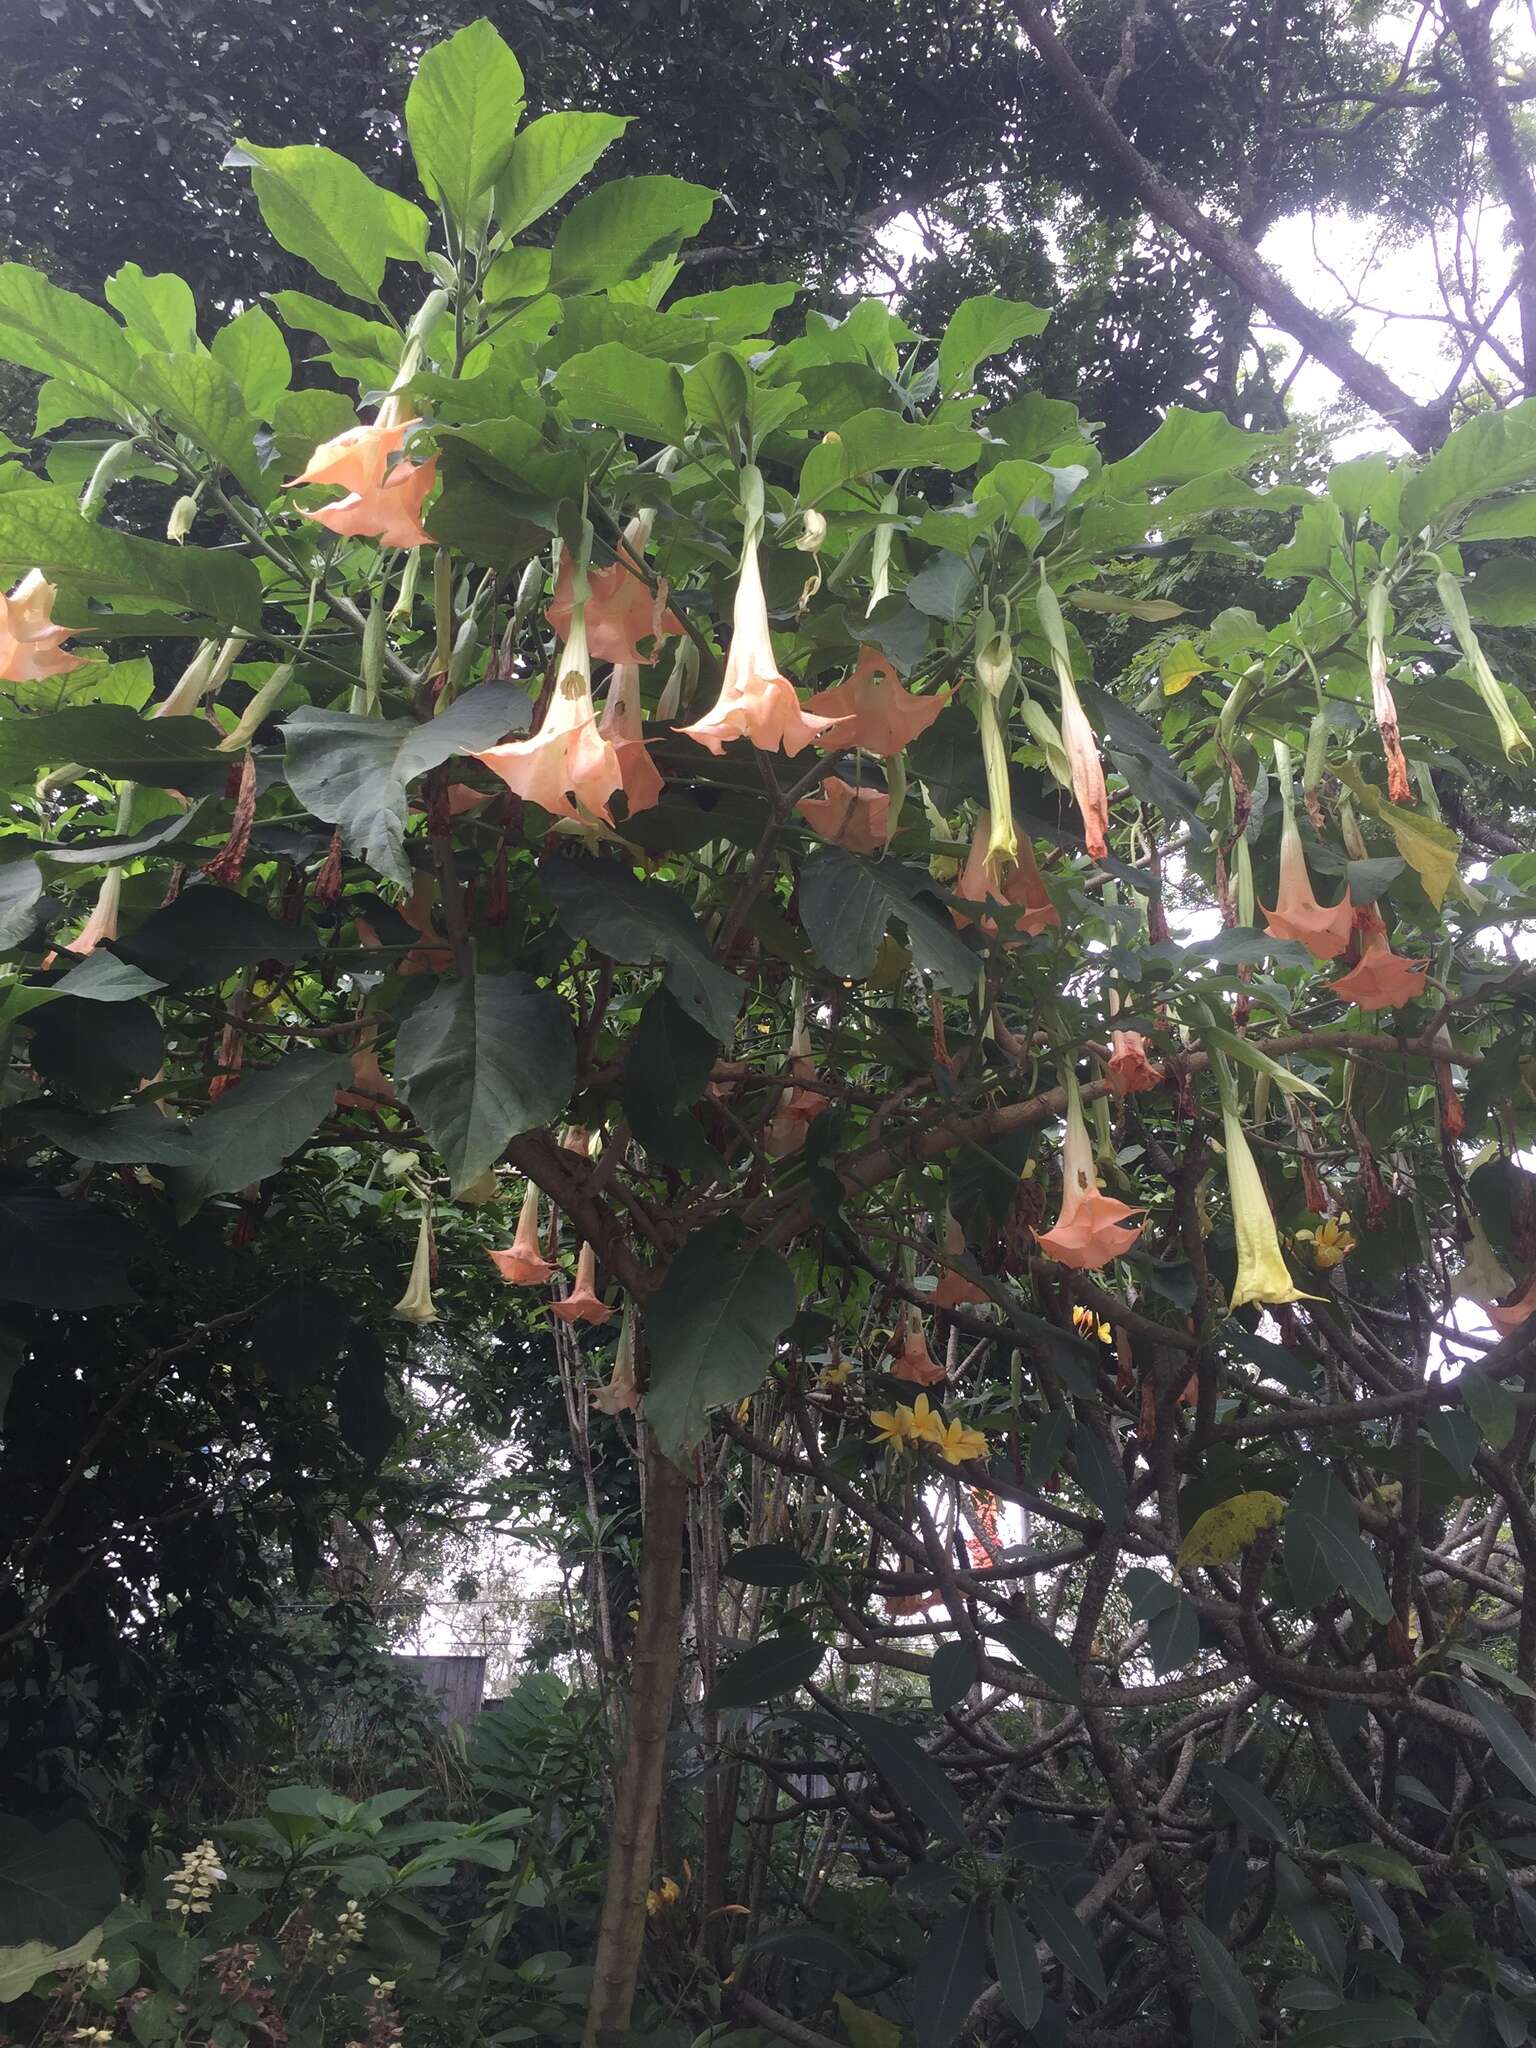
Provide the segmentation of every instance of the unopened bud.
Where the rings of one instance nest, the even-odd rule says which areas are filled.
[[[799,552],[817,553],[825,542],[829,524],[824,515],[814,509],[808,509],[802,516],[802,531],[793,544]]]
[[[192,526],[198,510],[198,498],[194,495],[188,494],[178,498],[171,510],[166,527],[166,539],[178,545],[183,543]]]

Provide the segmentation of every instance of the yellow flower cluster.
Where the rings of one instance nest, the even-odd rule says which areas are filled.
[[[1296,1240],[1310,1244],[1313,1263],[1320,1269],[1328,1270],[1338,1266],[1356,1247],[1357,1242],[1349,1233],[1350,1213],[1344,1210],[1337,1219],[1328,1218],[1321,1222],[1315,1230],[1305,1229],[1295,1232]]]
[[[680,1888],[676,1881],[669,1877],[664,1877],[658,1887],[647,1891],[646,1898],[646,1909],[648,1916],[655,1917],[676,1902],[680,1896]]]
[[[956,1465],[971,1459],[985,1458],[987,1451],[987,1439],[981,1431],[964,1426],[957,1419],[946,1423],[930,1405],[926,1394],[919,1394],[912,1405],[900,1404],[892,1411],[872,1411],[870,1418],[877,1432],[874,1442],[902,1451],[924,1442],[933,1445],[947,1464]]]

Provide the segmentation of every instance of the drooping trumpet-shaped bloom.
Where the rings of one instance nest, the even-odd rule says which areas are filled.
[[[433,1254],[433,1241],[430,1211],[423,1210],[412,1264],[405,1293],[391,1311],[395,1317],[416,1324],[425,1324],[439,1320],[431,1294],[431,1273]]]
[[[538,1226],[539,1190],[531,1180],[525,1192],[512,1245],[505,1250],[489,1250],[487,1255],[505,1282],[518,1286],[541,1284],[552,1277],[556,1267],[542,1255]]]
[[[1334,994],[1364,1010],[1371,1011],[1397,1006],[1422,996],[1427,978],[1425,967],[1393,952],[1384,922],[1373,904],[1356,915],[1363,934],[1363,954],[1358,964],[1331,984]]]
[[[827,1099],[819,1090],[805,1085],[816,1078],[816,1067],[812,1056],[807,1024],[803,1012],[797,1015],[791,1046],[790,1073],[801,1085],[782,1093],[765,1135],[764,1148],[770,1158],[783,1158],[801,1150],[805,1143],[808,1126],[826,1109]]]
[[[896,756],[933,724],[950,699],[947,688],[926,696],[915,696],[905,689],[894,666],[877,647],[862,646],[853,672],[845,681],[811,698],[807,711],[839,722],[822,743],[834,747],[855,747],[883,757]]]
[[[1223,1106],[1225,1156],[1238,1259],[1230,1306],[1234,1310],[1247,1303],[1277,1304],[1312,1298],[1296,1288],[1285,1263],[1263,1181],[1236,1109]]]
[[[965,902],[996,902],[1024,912],[1002,943],[1006,946],[1021,944],[1023,940],[1061,922],[1059,912],[1049,897],[1028,836],[1018,835],[1016,861],[1000,886],[987,856],[992,832],[990,814],[980,811],[966,863],[955,885],[955,894]],[[999,932],[993,919],[982,917],[979,928],[991,939]],[[963,911],[952,910],[953,921],[961,926],[977,921]]]
[[[551,1304],[551,1312],[563,1321],[599,1324],[609,1321],[616,1311],[604,1305],[596,1292],[595,1251],[590,1243],[583,1243],[579,1254],[576,1274],[571,1293],[564,1300]]]
[[[1383,748],[1387,770],[1389,798],[1395,803],[1409,803],[1413,801],[1406,760],[1401,744],[1398,715],[1389,683],[1384,639],[1385,597],[1383,586],[1377,584],[1368,603],[1368,662],[1372,689],[1373,709]]]
[[[900,1341],[891,1370],[892,1378],[924,1386],[938,1384],[946,1378],[945,1366],[934,1359],[929,1351],[920,1314],[914,1306],[908,1305],[903,1312],[899,1331]]]
[[[1062,1158],[1063,1196],[1059,1220],[1050,1232],[1035,1232],[1041,1251],[1059,1263],[1080,1270],[1098,1269],[1126,1252],[1136,1243],[1144,1226],[1125,1227],[1129,1220],[1144,1211],[1101,1193],[1098,1184],[1091,1143],[1076,1082],[1069,1075],[1066,1129]]]
[[[635,1372],[637,1346],[634,1307],[627,1302],[610,1380],[604,1385],[593,1390],[590,1397],[594,1406],[602,1413],[613,1415],[636,1410],[640,1406],[641,1395]]]
[[[1061,737],[1070,767],[1074,794],[1079,809],[1088,853],[1098,859],[1107,853],[1108,802],[1106,785],[1097,741],[1071,678],[1064,674],[1060,677],[1062,693]]]
[[[639,670],[633,663],[618,663],[613,667],[598,732],[611,743],[617,756],[629,817],[654,806],[659,800],[665,781],[652,762],[644,737],[639,692]]]
[[[1146,1040],[1141,1033],[1127,1030],[1116,1030],[1111,1032],[1111,1055],[1106,1065],[1106,1075],[1112,1087],[1121,1095],[1142,1092],[1157,1087],[1163,1079],[1162,1071],[1149,1058]]]
[[[1354,912],[1347,889],[1339,904],[1327,909],[1318,902],[1310,881],[1303,846],[1291,799],[1288,773],[1285,780],[1278,895],[1275,909],[1262,909],[1269,933],[1277,938],[1302,942],[1318,960],[1335,959],[1346,949],[1352,929]]]
[[[873,853],[884,849],[890,839],[890,796],[885,790],[849,783],[839,777],[830,775],[824,780],[820,796],[802,798],[795,808],[819,837],[857,853]]]
[[[966,1278],[948,1261],[964,1254],[966,1247],[963,1229],[953,1216],[945,1209],[941,1250],[947,1263],[929,1299],[933,1307],[944,1308],[970,1303],[986,1303],[989,1299],[985,1290]]]
[[[745,737],[765,752],[780,748],[791,757],[835,730],[836,721],[808,714],[801,705],[792,683],[779,672],[773,647],[755,540],[749,539],[742,556],[733,612],[733,631],[720,694],[712,710],[702,719],[679,729],[718,756],[730,740]]]
[[[105,876],[100,886],[96,902],[82,929],[74,939],[65,943],[65,950],[82,956],[90,954],[101,942],[116,940],[119,935],[118,923],[122,882],[121,869],[113,868]]]
[[[609,800],[623,785],[622,767],[615,745],[598,727],[591,689],[590,661],[580,609],[573,616],[562,669],[539,732],[530,739],[503,743],[473,755],[521,797],[558,817],[580,820],[583,812],[612,825]]]
[[[683,632],[683,623],[667,606],[668,583],[659,580],[654,591],[624,558],[642,559],[650,536],[650,518],[644,512],[630,521],[624,530],[620,557],[606,567],[589,568],[586,607],[586,629],[591,658],[630,666],[655,662],[663,638]],[[568,549],[563,556],[547,618],[560,639],[567,640],[576,603],[574,562]]]
[[[315,449],[304,471],[291,481],[288,489],[307,484],[340,486],[348,494],[333,503],[303,514],[338,535],[377,538],[383,546],[409,548],[431,542],[421,520],[422,506],[436,479],[436,457],[419,464],[403,458],[390,464],[416,420],[400,417],[399,401],[387,399],[372,423],[352,428]]]
[[[81,657],[64,652],[62,645],[73,629],[53,625],[50,614],[57,595],[57,587],[45,580],[40,569],[29,570],[8,597],[0,597],[0,681],[13,683],[39,680],[68,673],[81,665]]]

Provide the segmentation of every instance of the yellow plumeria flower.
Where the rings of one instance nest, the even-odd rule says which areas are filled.
[[[1328,1270],[1338,1266],[1356,1246],[1357,1241],[1348,1233],[1349,1212],[1343,1211],[1337,1219],[1327,1218],[1314,1230],[1306,1229],[1295,1232],[1296,1240],[1310,1243],[1313,1262],[1319,1269]]]
[[[925,1394],[919,1394],[913,1405],[900,1404],[892,1411],[871,1411],[870,1420],[876,1427],[876,1444],[904,1450],[915,1442],[931,1440],[932,1429],[938,1425],[938,1417],[932,1410]]]
[[[816,1384],[820,1389],[831,1389],[843,1386],[850,1379],[853,1369],[851,1361],[845,1359],[835,1364],[829,1365],[819,1374]]]
[[[680,1888],[672,1878],[665,1877],[659,1887],[646,1893],[646,1911],[649,1916],[654,1917],[673,1904],[680,1896]]]
[[[1075,1327],[1085,1335],[1097,1337],[1098,1341],[1108,1344],[1112,1339],[1112,1329],[1108,1321],[1101,1319],[1092,1308],[1084,1304],[1076,1304],[1073,1309],[1073,1320]]]
[[[957,1465],[968,1460],[984,1458],[987,1454],[987,1439],[981,1431],[963,1425],[955,1418],[945,1424],[935,1415],[926,1436],[947,1464]]]

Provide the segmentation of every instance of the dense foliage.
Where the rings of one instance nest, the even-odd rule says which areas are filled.
[[[1498,669],[1536,605],[1536,401],[1473,413],[1429,457],[1343,462],[1315,493],[1278,481],[1286,442],[1181,407],[1113,462],[1071,404],[1018,387],[1011,366],[1047,316],[1023,300],[972,295],[931,335],[871,297],[833,319],[776,282],[691,292],[680,259],[716,196],[673,176],[593,177],[620,122],[588,111],[521,120],[522,73],[491,26],[475,22],[422,59],[403,114],[429,214],[326,146],[238,145],[266,229],[314,283],[209,323],[181,278],[125,264],[93,298],[0,266],[0,355],[42,379],[37,417],[107,437],[88,480],[0,469],[5,1096],[0,1295],[6,1306],[4,1983],[29,2038],[272,2040],[752,2038],[1080,2043],[1523,2039],[1530,2030],[1536,1633],[1528,1596],[1536,1218],[1529,1173],[1533,856],[1494,850],[1525,799],[1536,717]],[[473,1463],[456,1430],[511,1446],[475,1499],[500,1518],[554,1494],[585,1575],[591,1697],[534,1691],[475,1743],[475,1811],[396,1821],[402,1798],[288,1786],[202,1840],[118,1825],[113,1773],[156,1771],[191,1740],[192,1674],[243,1679],[241,1642],[287,1572],[309,1585],[338,1525],[447,1514]],[[358,398],[295,385],[294,355],[316,351]]]

